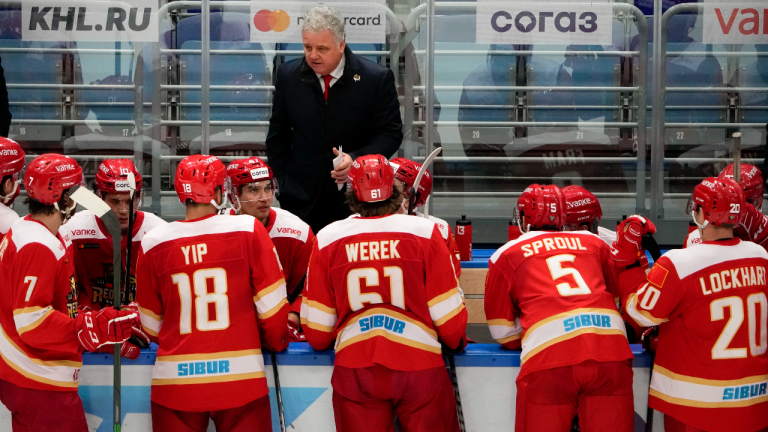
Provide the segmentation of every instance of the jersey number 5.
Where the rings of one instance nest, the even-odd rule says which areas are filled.
[[[571,275],[576,283],[576,287],[571,286],[568,282],[563,282],[556,285],[557,289],[561,296],[587,295],[592,292],[577,269],[572,267],[562,267],[563,262],[573,263],[576,257],[570,254],[561,254],[545,259],[553,281],[556,281],[564,276]]]
[[[377,293],[361,293],[361,287],[360,280],[365,279],[366,285],[370,287],[379,286],[379,271],[374,268],[361,268],[349,271],[347,275],[347,288],[349,303],[353,311],[357,311],[363,308],[365,303],[378,304],[384,303],[381,295]],[[405,310],[404,288],[403,281],[403,273],[401,268],[396,266],[388,266],[383,268],[384,275],[390,279],[390,293],[392,305]]]
[[[194,286],[196,318],[196,328],[200,331],[222,330],[229,327],[229,312],[227,292],[227,278],[226,271],[220,267],[211,269],[201,269],[194,272],[192,279]],[[179,329],[181,334],[191,333],[192,310],[192,290],[189,276],[185,273],[178,273],[171,276],[173,283],[177,286],[180,298],[181,305]],[[214,303],[215,317],[211,319],[209,308],[210,303]],[[212,280],[213,293],[208,293],[208,280]]]

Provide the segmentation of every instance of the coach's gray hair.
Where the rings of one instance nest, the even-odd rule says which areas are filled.
[[[337,9],[333,7],[321,4],[308,10],[302,23],[302,32],[308,31],[313,32],[321,32],[325,30],[331,31],[334,35],[337,42],[339,43],[344,40],[346,36],[343,17]]]

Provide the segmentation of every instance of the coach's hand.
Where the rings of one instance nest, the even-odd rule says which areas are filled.
[[[331,175],[337,184],[343,184],[347,182],[348,174],[350,168],[353,162],[352,158],[346,153],[342,153],[343,155],[343,159],[341,163],[335,167],[335,169],[331,171]],[[339,156],[339,151],[335,147],[333,150],[334,156]]]
[[[140,319],[137,313],[129,311],[118,311],[113,308],[109,307],[96,312],[91,312],[79,313],[77,319],[77,324],[79,328],[78,337],[83,347],[90,352],[94,352],[101,346],[125,341],[134,334],[134,329],[140,328]]]
[[[642,237],[647,234],[652,234],[656,232],[655,225],[649,220],[641,216],[634,215],[621,222],[616,231],[616,239],[612,245],[611,252],[614,261],[617,266],[622,267],[630,265],[636,262],[643,255]]]

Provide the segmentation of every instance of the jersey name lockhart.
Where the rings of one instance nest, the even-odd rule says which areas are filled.
[[[734,268],[712,273],[707,277],[700,277],[699,281],[703,295],[710,295],[725,290],[746,287],[766,285],[766,269],[762,266],[748,266],[746,267]]]

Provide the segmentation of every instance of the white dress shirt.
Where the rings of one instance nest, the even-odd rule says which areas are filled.
[[[330,83],[330,87],[332,87],[338,79],[342,77],[344,71],[345,63],[345,55],[343,55],[338,65],[335,70],[334,70],[329,74],[333,77]],[[325,82],[322,75],[315,73],[320,82],[321,90],[325,93]]]

